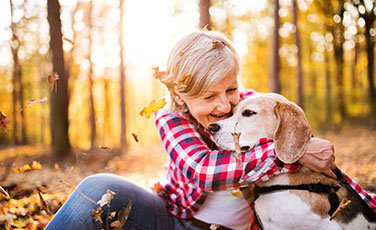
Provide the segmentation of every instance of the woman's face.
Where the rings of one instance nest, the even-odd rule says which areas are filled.
[[[191,98],[183,96],[181,98],[187,106],[192,116],[202,125],[207,128],[210,124],[223,119],[229,117],[234,106],[238,104],[239,100],[238,83],[236,74],[231,73],[225,77],[221,81],[216,84],[209,87],[206,92],[201,95],[197,97]]]

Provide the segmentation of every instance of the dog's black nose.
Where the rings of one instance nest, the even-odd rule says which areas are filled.
[[[242,146],[241,149],[241,151],[248,151],[250,148],[250,146]]]
[[[220,130],[220,126],[218,124],[214,123],[212,124],[210,124],[208,128],[209,128],[209,131],[213,134]]]

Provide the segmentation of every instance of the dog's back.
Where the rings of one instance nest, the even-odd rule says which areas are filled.
[[[255,211],[260,223],[265,230],[284,229],[303,229],[342,230],[340,229],[348,230],[365,229],[376,230],[376,214],[351,187],[340,172],[336,172],[338,179],[336,180],[329,178],[324,175],[303,167],[299,171],[276,176],[269,181],[258,184],[262,189],[258,191],[265,191],[260,194],[255,194],[258,196],[255,202]],[[332,220],[330,217],[338,207],[339,202],[344,199],[351,200],[350,204],[336,214]],[[304,185],[315,185],[320,184],[319,188],[312,188],[312,190],[321,190],[321,192],[314,192],[303,189],[297,186]],[[277,185],[280,189],[272,191],[266,189]],[[330,192],[326,193],[324,188],[333,188],[334,194]],[[286,189],[285,185],[294,186],[290,189]]]

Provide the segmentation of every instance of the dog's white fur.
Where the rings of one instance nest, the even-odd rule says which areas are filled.
[[[246,146],[252,147],[261,138],[273,138],[275,142],[275,148],[278,158],[285,163],[291,163],[295,162],[304,154],[306,146],[311,136],[311,130],[303,112],[300,107],[278,94],[267,94],[259,93],[240,102],[238,106],[235,108],[231,117],[216,123],[221,128],[213,134],[214,140],[220,148],[231,150],[235,150],[235,145],[231,133],[241,133],[239,143],[241,147]],[[346,229],[344,230],[365,229],[376,229],[376,223],[367,221],[362,213],[357,214],[357,216],[349,221],[343,221],[341,216],[330,220],[327,213],[330,207],[327,194],[311,193],[307,191],[283,190],[260,195],[260,196],[255,202],[255,210],[258,217],[265,230],[293,229],[300,230],[311,230],[316,229],[329,230]],[[296,184],[303,183],[326,183],[332,185],[339,185],[337,181],[303,167],[296,173],[287,173],[278,175],[268,181],[258,184],[261,186]],[[346,195],[346,190],[342,187],[338,192],[340,200]]]

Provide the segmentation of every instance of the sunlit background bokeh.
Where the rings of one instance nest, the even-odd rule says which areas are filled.
[[[119,72],[120,57],[118,40],[119,30],[119,0],[93,0],[92,18],[92,30],[87,27],[89,0],[61,0],[61,15],[66,65],[70,70],[70,81],[69,134],[73,146],[81,148],[90,148],[87,74],[91,62],[93,66],[96,117],[98,137],[97,146],[119,146]],[[174,43],[184,35],[198,29],[199,17],[198,0],[124,0],[123,43],[125,47],[126,95],[127,139],[130,144],[136,144],[131,134],[138,134],[141,144],[150,143],[158,143],[159,139],[152,120],[140,116],[139,112],[152,100],[164,96],[165,91],[161,84],[152,77],[152,67],[157,66],[164,70],[168,54]],[[270,45],[273,25],[272,2],[265,0],[231,0],[225,1],[217,0],[212,2],[210,13],[214,29],[225,33],[232,41],[242,60],[242,81],[247,86],[263,92],[268,91],[268,72]],[[49,95],[47,77],[53,71],[49,59],[49,26],[47,20],[47,0],[12,0],[15,7],[13,20],[19,28],[17,32],[22,43],[19,52],[25,86],[25,100],[42,98]],[[312,85],[321,90],[324,86],[325,69],[323,67],[325,48],[332,52],[331,35],[324,32],[324,16],[318,10],[313,0],[299,0],[300,28],[302,39],[305,76],[311,76],[306,81],[306,97],[309,102],[314,94],[317,101],[312,100],[306,109],[311,123],[317,127],[325,121],[325,116],[317,110],[324,110],[323,104],[324,92],[316,92]],[[293,37],[296,29],[292,23],[291,0],[281,0],[279,14],[281,21],[279,32],[282,42],[279,52],[282,65],[281,74],[283,94],[291,100],[295,100],[295,92],[294,69],[297,65],[296,48]],[[0,108],[11,120],[11,75],[12,65],[10,24],[11,20],[9,1],[1,0],[0,5],[0,92]],[[27,132],[31,142],[46,144],[50,143],[49,130],[49,104],[45,103],[30,107],[26,111]],[[354,38],[360,28],[364,27],[364,21],[355,14],[359,11],[347,4],[343,22],[345,29],[345,60],[350,60],[355,45]],[[358,100],[355,100],[348,112],[353,115],[365,113],[369,111],[365,100],[358,99],[367,93],[360,87],[357,92]],[[350,91],[350,70],[347,70],[345,90]],[[365,66],[366,60],[364,55],[359,57],[359,65]],[[88,36],[91,32],[94,37],[90,48]],[[359,81],[366,88],[366,78],[362,77]],[[3,143],[9,142],[9,136],[3,136]],[[91,57],[88,57],[88,51],[91,47]],[[366,73],[358,73],[364,77]],[[350,63],[345,67],[350,69]],[[334,121],[338,120],[334,114]]]

